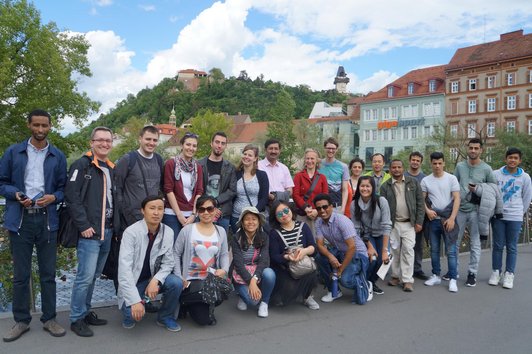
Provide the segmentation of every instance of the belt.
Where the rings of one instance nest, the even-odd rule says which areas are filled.
[[[46,209],[44,208],[28,208],[23,211],[27,214],[46,214]]]
[[[397,222],[409,223],[410,221],[410,219],[407,219],[405,220],[400,221],[398,219]]]

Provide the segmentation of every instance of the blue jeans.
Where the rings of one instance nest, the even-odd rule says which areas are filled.
[[[365,273],[368,271],[369,263],[367,255],[364,253],[356,252],[353,257],[350,264],[345,268],[338,282],[344,287],[350,289],[354,289],[356,284],[355,277],[361,272]],[[328,258],[320,254],[318,254],[315,258],[320,273],[325,282],[328,290],[331,291],[332,287],[332,282],[331,278],[333,270],[329,261]],[[328,247],[329,252],[335,256],[340,263],[342,263],[345,257],[345,253],[332,246]]]
[[[437,219],[430,221],[430,235],[431,253],[432,273],[439,276],[441,272],[440,259],[440,240],[444,241],[446,253],[448,261],[448,274],[451,279],[456,279],[457,275],[457,244],[446,239],[442,223],[440,219]]]
[[[228,234],[230,223],[230,218],[228,217],[221,217],[214,223],[224,228],[224,229]]]
[[[113,229],[105,229],[104,240],[100,240],[88,239],[80,237],[77,248],[77,254],[78,262],[77,273],[72,290],[70,319],[71,323],[84,318],[90,310],[95,281],[99,278],[103,269],[110,250],[111,240],[113,233]]]
[[[182,225],[178,220],[176,215],[168,214],[163,214],[163,216],[162,223],[166,224],[168,226],[173,230],[174,234],[174,243],[177,238],[183,226]]]
[[[367,272],[367,280],[373,283],[377,281],[379,277],[378,277],[377,273],[379,269],[382,264],[382,255],[383,241],[383,237],[374,237],[370,236],[369,239],[370,242],[376,251],[378,256],[376,261],[370,261]]]
[[[259,286],[262,294],[262,298],[256,301],[251,298],[248,291],[249,287],[247,285],[239,284],[234,284],[235,289],[240,297],[247,305],[251,306],[255,306],[261,302],[269,303],[270,297],[275,285],[276,275],[274,271],[270,268],[265,268],[262,273],[262,277]]]
[[[47,226],[47,214],[30,214],[24,213],[21,226],[18,233],[9,232],[10,240],[10,246],[13,263],[13,301],[12,310],[15,321],[29,324],[32,318],[30,312],[30,288],[29,281],[32,270],[31,267],[34,244],[36,248],[41,289],[42,315],[40,319],[43,323],[56,317],[56,284],[55,280],[56,262],[56,237],[57,232],[49,232]]]
[[[158,312],[158,321],[163,321],[169,318],[174,318],[177,307],[178,309],[180,295],[183,289],[183,284],[182,279],[173,274],[169,274],[166,278],[164,283],[160,288],[159,293],[164,295],[163,296],[162,304]],[[131,307],[123,303],[121,310],[123,317],[123,323],[127,325],[132,325],[135,321],[132,316]],[[146,288],[151,280],[149,279],[136,284],[137,289],[141,298],[144,296]]]
[[[498,219],[494,219],[492,223],[493,231],[492,269],[502,271],[502,259],[504,246],[506,246],[506,272],[514,273],[516,264],[517,254],[517,243],[522,225],[522,221],[510,221]]]
[[[460,247],[464,232],[467,225],[469,226],[470,250],[470,258],[468,271],[476,275],[478,271],[479,264],[481,252],[481,246],[479,230],[478,219],[478,209],[476,206],[473,211],[469,212],[465,212],[459,211],[456,218],[456,222],[459,227],[459,233],[457,243],[457,247]]]

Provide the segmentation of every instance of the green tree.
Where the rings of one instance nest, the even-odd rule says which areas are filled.
[[[282,148],[280,153],[279,160],[287,166],[292,174],[295,172],[294,164],[300,156],[298,156],[299,149],[293,127],[293,120],[289,120],[287,121],[274,121],[268,124],[267,134],[267,138],[274,138],[279,140]]]
[[[521,166],[529,175],[532,171],[532,159],[530,158],[532,155],[532,136],[524,132],[517,133],[513,132],[508,132],[501,130],[497,130],[496,135],[498,142],[492,149],[484,148],[484,159],[486,159],[494,170],[499,168],[505,165],[505,156],[506,150],[510,147],[516,147],[522,151],[522,161]]]
[[[138,117],[131,117],[126,123],[124,127],[120,133],[118,132],[122,137],[120,144],[114,146],[108,158],[112,161],[116,161],[122,156],[130,151],[138,149],[139,145],[138,141],[139,133],[142,129],[147,123],[145,119]]]
[[[82,36],[69,34],[59,31],[55,23],[42,24],[39,11],[32,4],[25,0],[0,0],[0,130],[11,133],[0,136],[0,150],[4,149],[15,141],[19,141],[27,135],[25,115],[35,108],[46,109],[52,115],[55,127],[60,127],[61,121],[67,116],[73,118],[77,125],[98,109],[99,104],[93,101],[84,93],[78,93],[76,77],[91,76],[87,55],[89,44]],[[52,135],[52,141],[60,137]]]
[[[213,134],[218,131],[224,131],[230,138],[230,134],[233,124],[231,120],[226,119],[224,115],[220,113],[213,113],[210,109],[202,113],[198,113],[191,121],[192,127],[190,130],[199,136],[198,143],[198,147],[196,155],[198,158],[202,158],[210,154],[210,141]]]

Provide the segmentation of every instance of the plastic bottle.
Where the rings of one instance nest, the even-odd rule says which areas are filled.
[[[338,274],[336,270],[334,270],[331,277],[332,283],[331,289],[332,297],[335,298],[338,296],[339,289],[338,286]]]

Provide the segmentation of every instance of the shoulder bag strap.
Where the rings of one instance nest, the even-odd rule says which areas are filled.
[[[312,193],[316,186],[318,182],[320,176],[321,175],[317,172],[316,171],[313,177],[312,182],[310,187],[306,193],[303,197],[303,198],[306,203],[308,199]]]
[[[140,162],[137,161],[137,165],[138,165],[141,172],[143,183],[145,189],[146,195],[147,197],[149,194],[146,179],[145,174]],[[153,158],[156,158],[154,154]],[[134,152],[137,153],[139,152]],[[137,158],[138,160],[138,157]]]
[[[247,198],[250,205],[251,206],[255,206],[252,203],[247,190],[245,181],[244,172],[242,175],[242,181],[245,193]]]

